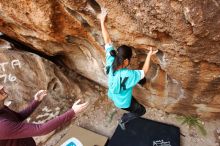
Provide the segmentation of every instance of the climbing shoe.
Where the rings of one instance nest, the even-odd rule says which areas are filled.
[[[122,130],[126,130],[125,124],[121,119],[119,122],[119,126],[120,126]]]

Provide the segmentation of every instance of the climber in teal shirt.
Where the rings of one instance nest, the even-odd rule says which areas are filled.
[[[109,44],[107,44],[105,45],[106,55],[106,67],[108,71],[108,86],[109,90],[108,91],[108,95],[113,101],[116,107],[117,106],[119,108],[129,108],[131,103],[132,95],[132,90],[135,85],[142,79],[144,78],[144,71],[142,70],[130,70],[125,67],[120,69],[116,71],[114,71],[112,66],[114,62],[115,57],[111,56],[110,53],[113,49],[114,50],[113,46]],[[124,48],[129,49],[127,46],[121,46],[121,47],[117,49]]]
[[[100,19],[102,31],[103,39],[104,37],[106,56],[106,72],[108,76],[108,97],[114,102],[115,106],[119,108],[130,112],[128,113],[123,115],[119,123],[122,129],[124,130],[125,128],[125,124],[129,122],[131,120],[135,118],[143,115],[146,111],[144,107],[144,106],[137,102],[137,101],[132,95],[132,91],[135,85],[137,85],[145,76],[149,68],[150,64],[150,59],[152,55],[157,53],[157,51],[153,51],[151,47],[143,67],[141,70],[131,70],[126,67],[130,64],[130,60],[132,56],[132,49],[129,47],[125,45],[118,47],[116,52],[113,46],[105,25],[105,21],[107,14],[106,10],[102,10],[102,12],[99,17]]]

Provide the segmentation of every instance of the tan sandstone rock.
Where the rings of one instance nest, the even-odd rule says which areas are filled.
[[[8,42],[4,40],[0,39],[0,82],[4,85],[9,97],[12,101],[9,107],[17,111],[24,109],[27,105],[30,102],[34,99],[34,95],[37,91],[42,89],[47,90],[48,94],[43,100],[39,107],[36,110],[27,120],[27,122],[38,123],[44,123],[71,108],[73,103],[77,99],[82,99],[83,102],[88,101],[93,105],[99,97],[99,92],[93,87],[94,83],[90,82],[82,77],[73,72],[67,71],[61,67],[61,69],[52,62],[41,57],[35,54],[20,50],[16,49],[13,45]],[[53,134],[59,132],[57,131],[65,132],[65,128],[60,127],[56,131],[44,136],[38,137],[35,138],[37,144],[42,144],[48,140]]]
[[[31,47],[48,55],[53,56],[58,55],[60,60],[70,69],[75,71],[88,78],[106,87],[107,85],[107,79],[104,70],[105,61],[104,57],[103,42],[97,17],[101,10],[101,7],[105,7],[108,11],[107,27],[115,46],[125,44],[133,47],[135,54],[132,68],[141,68],[147,53],[147,48],[151,46],[160,50],[157,56],[153,57],[151,68],[147,77],[149,82],[142,88],[138,87],[135,91],[135,97],[145,104],[154,107],[170,112],[185,114],[194,114],[209,118],[217,118],[220,114],[220,42],[220,2],[215,0],[211,1],[191,0],[180,1],[149,0],[151,1],[135,0],[96,0],[63,0],[57,1],[41,0],[37,1],[17,0],[10,1],[6,0],[0,0],[0,31],[15,39],[20,41]]]

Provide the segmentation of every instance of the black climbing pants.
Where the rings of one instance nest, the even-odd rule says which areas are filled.
[[[121,117],[122,122],[126,123],[129,122],[129,121],[141,116],[145,114],[146,112],[146,110],[144,106],[137,102],[137,101],[133,96],[132,99],[131,104],[129,108],[121,108],[124,110],[129,111],[129,113],[125,113],[122,117],[122,119]]]

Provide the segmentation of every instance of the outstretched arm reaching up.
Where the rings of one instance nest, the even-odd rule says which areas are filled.
[[[107,13],[106,9],[102,9],[102,11],[100,15],[98,16],[100,20],[101,25],[102,33],[104,40],[105,44],[111,44],[112,43],[108,32],[106,27],[105,22],[107,14]]]
[[[153,51],[152,48],[153,47],[151,47],[146,59],[143,67],[142,69],[142,71],[143,69],[145,74],[148,72],[150,64],[150,60],[151,56],[157,53],[158,51],[159,50]]]

